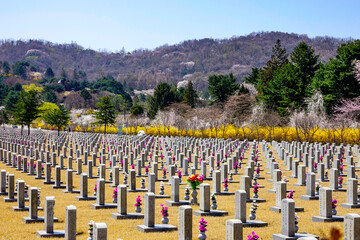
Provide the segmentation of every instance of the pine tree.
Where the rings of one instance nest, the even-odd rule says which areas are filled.
[[[46,123],[57,127],[58,133],[58,137],[60,132],[60,131],[63,127],[67,126],[69,121],[70,121],[70,112],[65,106],[61,105],[58,105],[59,108],[47,112],[47,113],[44,117]]]
[[[197,99],[197,94],[193,87],[193,85],[191,79],[188,83],[187,87],[184,92],[183,101],[186,104],[192,107],[193,108],[195,107],[196,97]]]
[[[54,78],[55,75],[51,67],[48,67],[45,72],[45,77],[48,78]]]
[[[34,90],[31,90],[28,92],[21,91],[19,99],[18,102],[15,104],[14,119],[16,123],[21,124],[21,126],[26,125],[28,128],[28,135],[30,135],[30,126],[33,120],[34,120],[38,117],[39,117],[40,112],[39,108],[40,104],[41,104],[40,99],[38,92]]]
[[[284,65],[288,63],[288,55],[285,48],[281,48],[281,43],[280,39],[278,39],[275,45],[272,49],[272,54],[270,60],[269,59],[264,69],[264,70],[261,75],[261,85],[265,85],[270,81],[273,79],[274,72],[278,69]]]
[[[234,77],[232,73],[228,74],[230,75],[213,75],[209,77],[208,84],[208,89],[211,97],[217,101],[218,102],[223,102],[227,101],[228,97],[234,94],[236,90],[237,90],[239,86],[236,82],[236,78]]]
[[[99,110],[100,111],[95,112],[95,118],[98,119],[97,124],[104,124],[105,128],[105,136],[106,134],[106,129],[109,124],[114,124],[115,122],[116,114],[117,114],[114,107],[110,102],[110,97],[108,96],[103,96],[100,101],[100,102],[97,103],[96,106]]]

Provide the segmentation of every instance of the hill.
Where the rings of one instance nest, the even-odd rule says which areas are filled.
[[[57,44],[40,40],[17,41],[9,40],[0,40],[0,61],[7,61],[11,64],[20,61],[26,61],[37,67],[39,72],[45,72],[46,68],[51,67],[57,77],[64,68],[70,78],[75,70],[85,72],[88,80],[93,81],[107,75],[111,75],[118,81],[124,84],[124,87],[138,89],[151,89],[161,82],[178,83],[185,80],[193,80],[196,90],[205,90],[207,86],[207,77],[213,73],[225,74],[233,72],[239,82],[254,67],[263,67],[271,54],[271,50],[276,40],[280,40],[289,53],[299,42],[303,41],[312,46],[320,56],[322,63],[335,56],[337,47],[347,40],[329,37],[320,37],[310,38],[306,35],[293,34],[278,32],[260,32],[243,36],[226,39],[212,39],[188,40],[175,45],[164,45],[152,50],[140,49],[130,52],[121,51],[116,53],[102,52],[84,48],[75,43],[67,44]]]

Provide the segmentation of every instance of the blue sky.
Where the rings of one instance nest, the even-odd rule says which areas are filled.
[[[110,51],[121,50],[123,46],[127,51],[142,48],[152,49],[165,44],[174,44],[190,39],[213,38],[220,39],[235,36],[247,35],[252,32],[265,31],[279,31],[306,34],[311,37],[318,36],[331,36],[344,38],[351,37],[356,39],[360,38],[360,0],[311,0],[201,0],[105,0],[101,1],[85,0],[15,0],[13,1],[2,1],[0,5],[0,39],[42,39],[58,43],[68,43],[75,42],[86,48],[99,49],[106,49]]]

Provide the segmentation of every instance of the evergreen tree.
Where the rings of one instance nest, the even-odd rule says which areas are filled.
[[[275,45],[272,49],[272,54],[270,59],[267,63],[261,75],[261,80],[260,84],[265,86],[268,82],[272,80],[275,71],[284,65],[288,63],[288,55],[285,48],[281,48],[281,43],[280,39],[278,39]]]
[[[298,76],[300,77],[301,81],[300,93],[303,99],[304,98],[309,96],[306,96],[306,90],[309,86],[313,77],[314,77],[315,73],[319,68],[320,67],[319,60],[319,55],[315,55],[315,50],[304,42],[301,42],[296,46],[291,54],[291,59],[293,63],[297,68],[298,72]]]
[[[243,81],[247,83],[253,84],[255,87],[256,89],[258,85],[261,80],[261,76],[262,70],[261,68],[252,68],[252,70],[250,74],[246,77],[244,77]]]
[[[80,96],[84,99],[85,103],[89,104],[88,103],[92,98],[92,96],[88,90],[84,88],[81,92],[80,95]]]
[[[30,135],[30,126],[33,120],[34,120],[38,117],[40,112],[39,108],[40,104],[41,104],[40,99],[38,92],[34,90],[31,90],[28,92],[21,91],[18,102],[15,105],[15,109],[13,113],[15,122],[21,124],[21,126],[26,125],[28,128],[28,135]]]
[[[187,87],[184,92],[183,102],[188,105],[192,107],[193,108],[195,107],[196,97],[197,99],[197,94],[193,87],[193,85],[191,79],[188,83]]]
[[[13,91],[10,91],[4,101],[5,107],[6,110],[11,113],[15,110],[15,106],[19,99],[20,92],[11,90]]]
[[[6,109],[2,109],[1,111],[0,109],[0,124],[3,125],[4,125],[4,130],[5,128],[5,123],[6,125],[9,121],[9,117],[7,112]]]
[[[100,124],[104,124],[105,128],[105,136],[106,134],[106,129],[109,124],[115,124],[116,112],[113,105],[110,102],[110,97],[108,96],[103,96],[100,101],[100,102],[97,103],[96,106],[99,110],[100,111],[95,112],[95,117],[98,121],[95,123]]]
[[[6,61],[5,60],[2,64],[3,72],[5,74],[9,74],[11,69],[10,66],[10,64]]]
[[[58,136],[59,136],[61,129],[68,125],[68,123],[70,120],[70,110],[66,109],[67,108],[63,105],[59,105],[57,109],[54,109],[47,112],[44,117],[46,123],[53,126],[56,126],[58,131]]]
[[[52,77],[53,79],[55,75],[51,67],[48,67],[45,72],[45,77],[51,79]]]
[[[355,41],[343,44],[337,49],[337,53],[336,57],[324,65],[321,65],[319,70],[316,73],[313,79],[312,87],[315,89],[320,90],[323,95],[324,100],[324,104],[326,108],[328,113],[332,112],[333,107],[339,103],[341,99],[348,100],[360,96],[360,85],[355,77],[354,70],[354,59],[360,59],[360,40],[355,40]]]
[[[233,95],[238,88],[238,84],[236,83],[236,79],[231,72],[229,75],[213,75],[209,77],[208,84],[208,88],[210,95],[215,101],[220,102],[225,102],[228,98],[229,96]]]
[[[43,96],[43,97],[46,102],[57,103],[58,101],[58,99],[55,93],[53,92],[55,91],[49,90],[45,92]]]
[[[148,116],[150,119],[154,119],[156,115],[158,110],[160,110],[169,105],[175,101],[175,95],[173,90],[172,92],[171,86],[167,83],[161,83],[156,86],[154,93],[154,96],[151,98],[148,112]]]
[[[62,68],[60,74],[61,78],[66,79],[67,79],[67,74],[64,68]]]
[[[132,105],[130,112],[131,110],[131,115],[134,116],[138,116],[144,113],[144,109],[142,105],[141,104],[137,104],[133,106]]]

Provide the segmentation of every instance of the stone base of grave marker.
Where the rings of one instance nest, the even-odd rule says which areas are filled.
[[[333,192],[346,192],[347,191],[346,188],[340,188],[336,189],[332,189]]]
[[[344,221],[344,217],[342,216],[338,216],[334,215],[330,218],[329,218],[318,216],[312,216],[312,221],[315,222],[342,222]]]
[[[258,188],[266,188],[262,185],[258,185]],[[253,185],[249,187],[251,188],[255,187],[253,186]]]
[[[101,205],[97,204],[91,204],[91,208],[96,210],[101,209],[112,209],[117,208],[117,204],[105,204]]]
[[[253,202],[258,203],[262,203],[267,201],[265,199],[255,198],[249,198],[251,199],[246,199],[246,202],[249,203],[250,202],[251,203]]]
[[[167,201],[164,203],[168,206],[177,206],[186,205],[190,205],[191,203],[190,201],[186,201],[182,200],[184,201],[177,201],[179,202],[171,201]]]
[[[355,204],[345,203],[341,203],[340,206],[344,208],[351,209],[356,208],[360,208],[360,204]]]
[[[295,184],[292,185],[295,186],[306,186],[305,182],[304,184],[295,183]]]
[[[56,181],[43,181],[42,183],[47,185],[52,184],[56,183],[54,182]]]
[[[0,195],[8,195],[8,192],[0,192]]]
[[[138,189],[132,190],[129,189],[126,191],[131,192],[148,192],[148,189]]]
[[[233,192],[226,192],[222,191],[222,192],[213,193],[216,195],[221,195],[226,196],[231,195],[235,195],[235,193]]]
[[[164,182],[168,182],[168,179],[165,179],[159,178],[154,181],[159,182],[163,181]]]
[[[261,221],[257,220],[245,220],[247,221],[242,223],[244,228],[247,227],[264,227],[268,226],[268,223],[266,222]]]
[[[314,200],[319,200],[319,196],[317,195],[313,196],[307,195],[301,195],[300,198],[302,200],[307,200],[305,201]]]
[[[314,180],[317,182],[329,182],[329,179],[323,179],[321,180],[319,179]]]
[[[269,193],[276,193],[276,190],[272,189],[268,190]],[[291,192],[291,190],[286,190],[287,193]],[[293,191],[294,193],[296,192],[294,191]]]
[[[16,202],[17,200],[17,198],[4,198],[3,201],[6,202]]]
[[[125,214],[115,213],[111,213],[111,217],[114,219],[120,220],[121,219],[142,219],[144,218],[144,214],[140,213],[129,213]]]
[[[137,228],[139,231],[144,232],[162,232],[173,231],[177,230],[177,227],[169,224],[157,224],[153,227],[148,227],[144,225],[138,225]]]
[[[35,180],[40,180],[45,179],[45,177],[34,177]]]
[[[155,199],[161,199],[168,198],[172,198],[168,195],[155,195]]]
[[[29,207],[26,207],[20,208],[16,206],[13,206],[12,209],[14,211],[29,211]]]
[[[29,217],[23,217],[23,221],[25,224],[36,223],[44,223],[44,217],[31,218]],[[59,221],[57,217],[56,219],[55,216],[53,221],[56,222],[58,222]]]
[[[91,196],[85,197],[80,196],[76,196],[75,200],[76,199],[78,201],[91,201],[96,200],[96,197]]]
[[[64,190],[61,192],[66,193],[79,194],[80,192],[80,190],[72,190],[70,191]]]
[[[312,238],[319,239],[319,237],[318,236],[306,233],[296,233],[295,236],[293,236],[291,237],[280,234],[273,234],[273,238],[271,239],[276,240],[293,240],[301,238]]]
[[[227,211],[219,210],[211,210],[208,212],[203,211],[199,210],[195,211],[193,211],[193,214],[199,216],[227,216],[228,214],[228,212]]]
[[[67,186],[63,185],[58,186],[54,185],[50,187],[53,189],[65,189],[66,187]]]
[[[57,238],[61,238],[65,237],[65,230],[56,230],[51,233],[47,233],[46,231],[38,231],[36,232],[36,236],[42,238],[51,238],[49,237]]]
[[[272,206],[271,208],[270,206],[270,211],[275,211],[273,212],[281,213],[281,207]],[[295,212],[304,212],[304,208],[300,207],[295,207]]]

